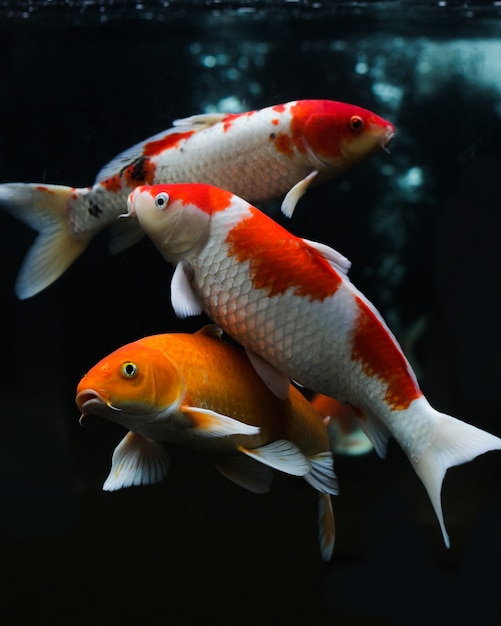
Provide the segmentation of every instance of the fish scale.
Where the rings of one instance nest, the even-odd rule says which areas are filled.
[[[364,383],[364,376],[360,366],[352,362],[350,344],[346,340],[346,325],[351,326],[353,302],[349,285],[327,302],[310,301],[293,295],[294,287],[290,287],[286,293],[273,297],[268,297],[265,290],[257,290],[253,284],[250,263],[235,263],[228,270],[228,261],[231,257],[227,246],[220,243],[231,229],[235,215],[242,219],[242,206],[237,206],[233,214],[231,209],[212,216],[211,235],[200,254],[186,258],[194,270],[193,287],[200,295],[203,308],[212,320],[243,345],[262,355],[279,370],[287,372],[290,377],[306,387],[343,400],[348,400],[351,395],[347,388],[350,380],[360,380],[357,398],[359,404],[368,404],[360,398],[367,391],[372,396],[369,385]],[[325,367],[319,370],[318,361],[325,361]],[[308,321],[313,317],[318,323],[314,326]],[[358,370],[358,376],[354,377],[350,372],[354,369]]]
[[[276,128],[270,120],[277,118],[277,113],[271,109],[263,109],[259,115],[238,117],[232,122],[231,129],[224,130],[224,124],[218,124],[192,136],[180,153],[167,152],[152,159],[156,164],[157,178],[177,182],[197,180],[234,190],[239,196],[253,198],[256,203],[281,195],[311,171],[311,162],[308,154],[300,152],[296,149],[292,157],[277,150],[272,141],[266,139],[275,128],[282,133],[290,133],[291,107],[287,106],[281,115],[280,124]],[[213,150],[207,150],[207,145],[213,145]],[[295,166],[290,167],[292,158]]]
[[[410,365],[392,333],[376,309],[347,278],[349,262],[332,248],[296,237],[246,201],[228,192],[205,185],[181,184],[138,187],[129,197],[128,214],[137,217],[143,229],[166,259],[175,266],[172,293],[173,308],[180,317],[204,312],[225,331],[245,347],[256,370],[277,396],[287,392],[289,377],[315,392],[342,400],[352,406],[380,456],[385,456],[388,438],[394,437],[406,454],[426,489],[439,521],[445,543],[449,545],[441,504],[441,488],[447,468],[470,460],[488,451],[501,449],[501,439],[434,409],[424,397]]]

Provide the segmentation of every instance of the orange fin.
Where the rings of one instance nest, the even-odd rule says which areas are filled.
[[[319,493],[318,512],[319,536],[320,549],[323,560],[329,561],[332,555],[335,541],[335,520],[333,512],[331,499],[329,495],[324,493]]]
[[[286,473],[298,476],[303,476],[311,471],[311,465],[309,461],[297,446],[291,442],[286,440],[278,440],[258,448],[248,449],[242,446],[237,447],[239,451],[256,460],[265,465]]]
[[[113,491],[135,485],[145,485],[157,483],[164,479],[168,472],[169,464],[168,454],[163,445],[155,441],[143,437],[130,431],[119,444],[113,453],[111,470],[103,486],[104,491]]]
[[[260,432],[259,427],[247,424],[224,415],[220,414],[209,409],[187,406],[183,405],[180,409],[184,414],[189,416],[192,421],[192,426],[201,436],[214,437],[219,437],[231,435],[254,435]]]
[[[215,465],[219,472],[228,479],[234,483],[254,493],[261,494],[269,492],[271,488],[273,473],[270,467],[256,463],[248,457],[239,455],[227,457],[218,461]]]

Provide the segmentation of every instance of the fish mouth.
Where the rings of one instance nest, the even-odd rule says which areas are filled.
[[[103,396],[93,389],[84,389],[77,394],[76,399],[76,404],[79,410],[84,414],[92,413],[96,409],[103,408],[104,406],[116,411],[122,411],[119,408],[112,405],[110,400],[105,399]]]
[[[388,125],[386,128],[382,141],[382,148],[385,152],[389,153],[388,147],[394,137],[396,133],[396,128],[392,125]]]
[[[118,217],[122,218],[137,217],[137,215],[134,203],[139,192],[139,189],[136,187],[129,195],[127,201],[127,213],[122,214]]]

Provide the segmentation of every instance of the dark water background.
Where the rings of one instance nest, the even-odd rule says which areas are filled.
[[[351,280],[377,305],[405,347],[432,405],[501,436],[500,333],[501,267],[499,246],[501,154],[501,26],[498,3],[138,2],[45,2],[0,2],[0,182],[23,181],[87,186],[102,166],[123,149],[171,125],[173,119],[213,109],[245,110],[300,98],[330,98],[360,104],[393,121],[399,130],[389,155],[381,154],[343,178],[307,193],[287,227],[295,233],[333,245],[352,260]],[[197,330],[203,319],[176,320],[168,303],[171,271],[148,241],[110,258],[104,233],[58,282],[36,297],[20,303],[13,295],[15,276],[34,234],[13,218],[0,213],[0,317],[2,332],[0,368],[0,621],[6,625],[229,624],[439,625],[500,625],[501,455],[495,452],[448,472],[442,501],[453,548],[446,550],[426,494],[400,450],[394,444],[384,462],[374,456],[335,459],[342,492],[334,501],[338,537],[332,562],[323,565],[317,547],[316,494],[303,481],[277,476],[271,494],[256,497],[227,482],[202,457],[174,449],[170,474],[162,485],[102,493],[113,449],[124,434],[118,427],[91,420],[80,429],[73,395],[80,376],[101,357],[124,343],[154,332]]]

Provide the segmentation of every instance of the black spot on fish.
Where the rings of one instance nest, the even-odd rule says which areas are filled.
[[[145,165],[148,160],[146,157],[139,157],[121,171],[121,175],[126,174],[127,180],[132,182],[141,183],[145,182],[147,174],[147,170],[145,167]]]
[[[92,216],[97,218],[102,213],[102,209],[96,204],[94,202],[90,202],[88,209],[88,213]]]
[[[274,133],[270,133],[269,139],[272,141],[276,139],[276,134]]]

